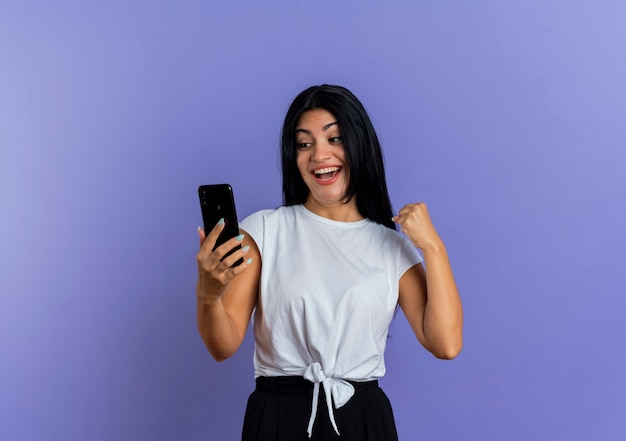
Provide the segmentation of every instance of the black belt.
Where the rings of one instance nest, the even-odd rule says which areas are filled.
[[[314,386],[313,383],[300,376],[287,376],[265,377],[261,376],[256,378],[256,389],[260,391],[276,395],[280,394],[295,395],[311,395]],[[378,387],[378,380],[374,380],[362,382],[347,380],[355,389],[355,393],[360,391],[372,389]]]

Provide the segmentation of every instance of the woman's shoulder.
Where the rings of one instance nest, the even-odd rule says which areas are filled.
[[[269,209],[262,209],[252,213],[239,222],[243,229],[255,228],[253,226],[264,228],[270,225],[277,225],[285,221],[290,222],[297,214],[299,206],[280,206],[280,207]]]
[[[267,216],[269,215],[277,209],[263,209],[256,211],[249,214],[240,222],[245,222],[250,219],[262,218]]]
[[[413,248],[413,246],[408,238],[401,232],[395,229],[392,229],[384,225],[371,222],[371,227],[375,233],[373,233],[380,241],[385,248],[389,247],[398,248],[409,247]]]
[[[294,215],[297,209],[292,206],[279,206],[281,207],[270,209],[264,209],[256,211],[249,215],[239,223],[239,227],[250,235],[255,241],[259,249],[262,251],[266,238],[271,238],[281,234],[285,234],[286,228],[281,228],[293,224]]]
[[[263,219],[275,217],[279,217],[292,214],[296,211],[296,206],[280,206],[276,208],[262,209],[254,212],[245,217],[241,222],[245,222],[251,219]]]

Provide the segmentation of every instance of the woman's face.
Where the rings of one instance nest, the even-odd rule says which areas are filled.
[[[296,153],[296,163],[303,179],[309,189],[309,194],[307,202],[314,202],[325,206],[342,203],[349,183],[349,168],[347,163],[339,125],[333,114],[324,109],[313,109],[302,114],[297,124],[295,133]]]

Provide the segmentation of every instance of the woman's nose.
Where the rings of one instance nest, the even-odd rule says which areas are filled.
[[[322,162],[330,158],[330,150],[328,145],[320,144],[314,144],[311,154],[311,161],[316,162]]]

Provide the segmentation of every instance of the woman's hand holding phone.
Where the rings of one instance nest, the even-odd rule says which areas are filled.
[[[200,249],[196,257],[198,267],[197,298],[206,304],[218,300],[222,295],[231,281],[249,267],[251,259],[246,260],[242,259],[249,250],[249,246],[241,247],[241,243],[244,237],[243,233],[232,238],[214,249],[216,243],[225,226],[224,220],[220,220],[207,236],[203,228],[199,228]],[[240,264],[233,267],[238,260],[245,260]]]

